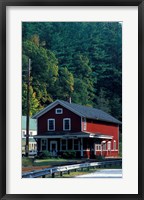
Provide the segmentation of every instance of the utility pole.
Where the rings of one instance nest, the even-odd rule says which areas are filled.
[[[30,72],[31,64],[31,60],[29,59],[27,77],[27,111],[26,126],[26,141],[25,152],[27,154],[25,154],[27,158],[29,155],[29,122],[30,118],[29,120],[30,110]]]

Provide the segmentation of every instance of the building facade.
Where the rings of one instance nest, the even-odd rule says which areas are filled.
[[[35,135],[37,135],[37,121],[35,119],[31,119],[30,117],[29,124],[29,150],[32,151],[30,150],[35,150],[36,152],[37,148],[37,143],[34,138]],[[22,138],[22,151],[23,155],[25,153],[26,137],[26,116],[22,116],[22,130],[21,134]]]
[[[50,152],[54,156],[58,155],[62,155],[64,151],[75,150],[77,157],[83,157],[92,158],[96,156],[96,155],[100,155],[106,157],[117,157],[119,152],[119,126],[121,122],[110,115],[100,110],[93,108],[72,103],[69,103],[65,101],[57,100],[52,103],[44,109],[36,114],[33,118],[37,120],[37,135],[33,137],[36,139],[38,151],[42,151],[46,150]]]

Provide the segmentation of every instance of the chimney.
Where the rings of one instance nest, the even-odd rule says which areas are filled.
[[[71,103],[71,97],[69,97],[69,103]]]

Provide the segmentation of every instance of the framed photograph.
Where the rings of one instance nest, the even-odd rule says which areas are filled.
[[[143,199],[143,154],[143,126],[142,122],[143,116],[143,55],[143,21],[144,4],[142,0],[138,1],[134,0],[126,1],[102,1],[98,0],[92,1],[85,0],[81,1],[35,1],[0,1],[0,22],[1,26],[0,35],[0,52],[1,56],[0,71],[0,177],[0,199],[43,199],[61,198],[70,199],[88,198],[101,199]]]

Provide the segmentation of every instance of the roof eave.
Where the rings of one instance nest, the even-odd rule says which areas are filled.
[[[57,105],[59,104],[71,111],[77,115],[81,117],[85,117],[85,116],[71,108],[64,103],[59,100],[57,100],[55,101],[39,112],[35,114],[32,118],[34,119],[38,119],[40,117],[53,108]]]

